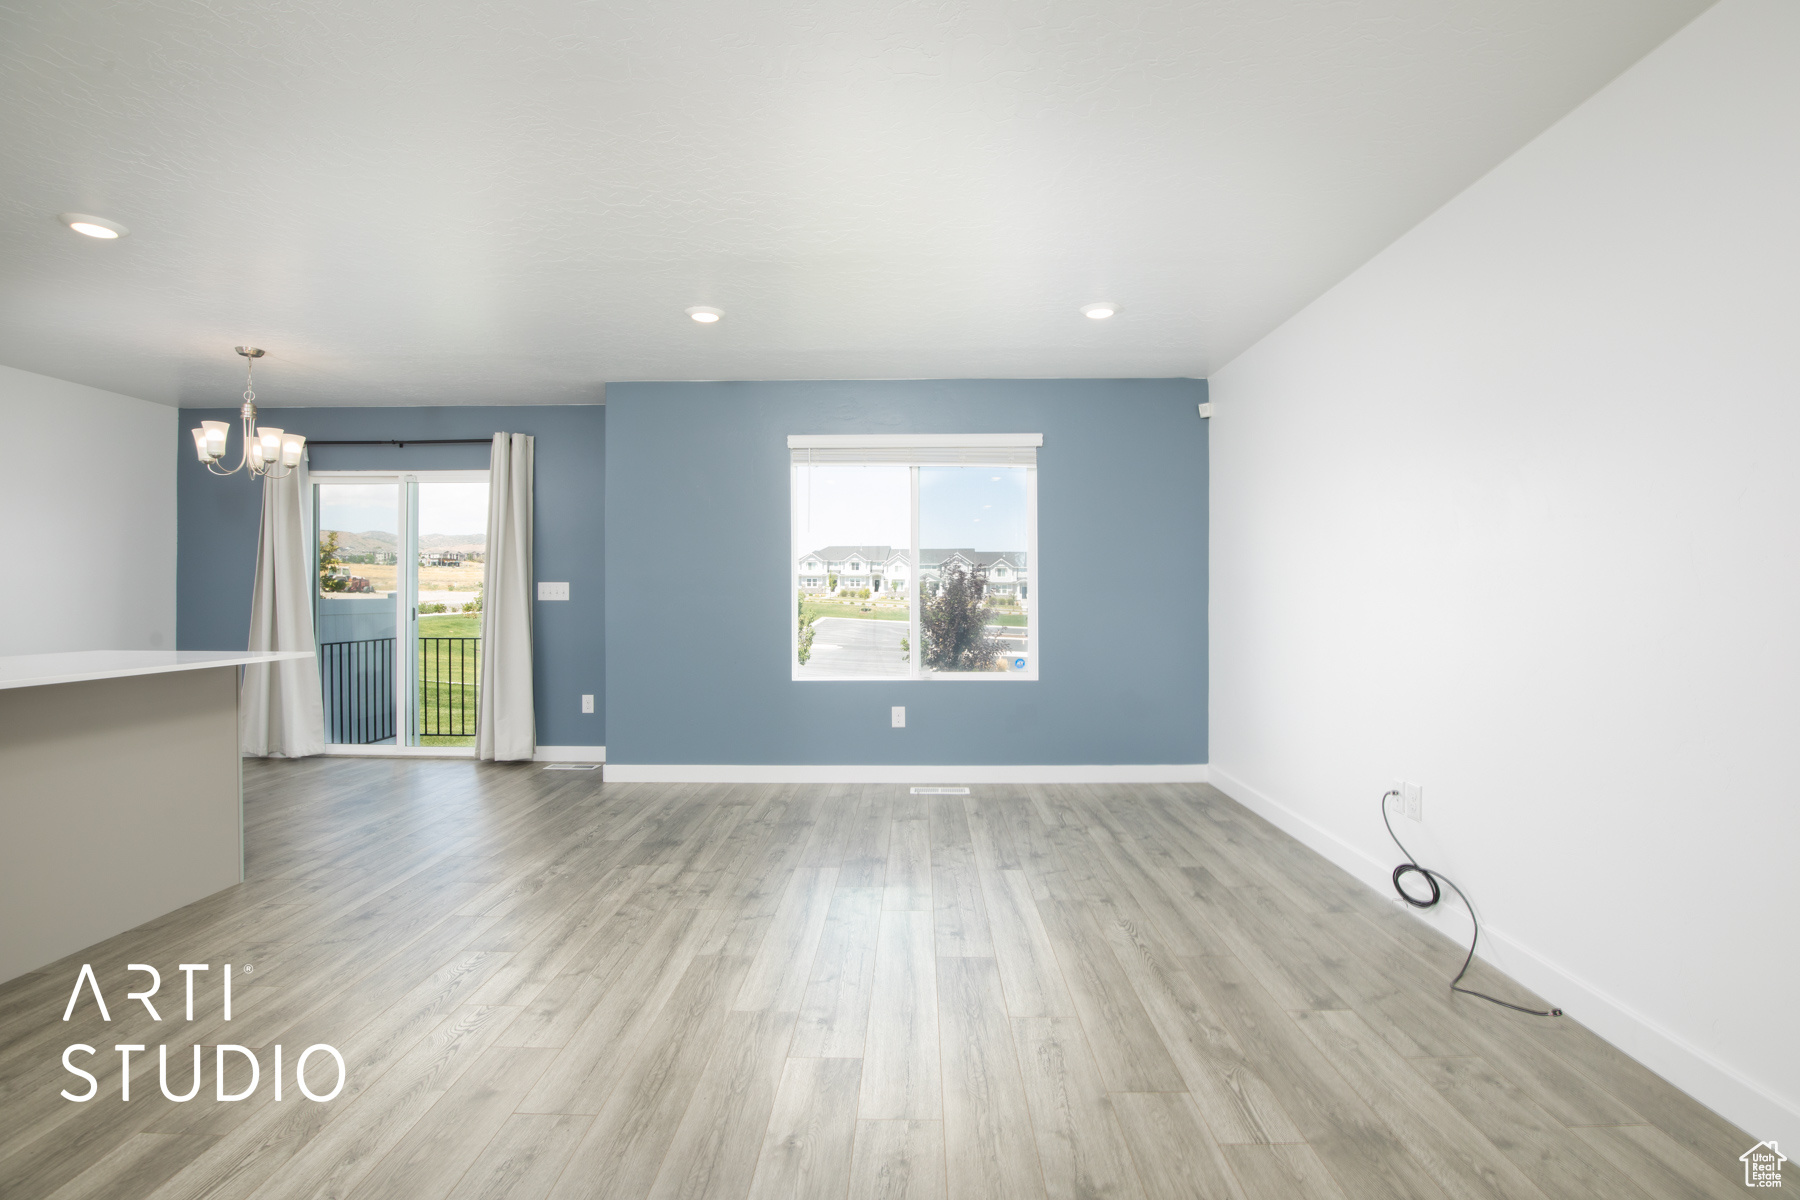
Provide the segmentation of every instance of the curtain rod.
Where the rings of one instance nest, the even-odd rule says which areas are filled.
[[[427,439],[385,440],[318,440],[308,439],[307,446],[347,446],[360,445],[369,446],[376,445],[404,447],[408,445],[467,444],[492,445],[492,438],[468,438],[466,439]]]

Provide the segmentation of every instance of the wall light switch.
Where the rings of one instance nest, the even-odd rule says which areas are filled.
[[[591,694],[583,694],[581,698],[581,711],[585,714],[591,714],[595,712],[595,697]]]
[[[891,709],[891,719],[893,728],[904,728],[906,725],[906,711],[904,706],[893,706]]]
[[[542,601],[568,601],[570,597],[570,584],[566,582],[541,582],[537,583],[537,600]]]

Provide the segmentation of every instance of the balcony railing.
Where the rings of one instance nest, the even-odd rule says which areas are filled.
[[[363,745],[396,741],[397,734],[394,673],[395,641],[394,637],[320,644],[318,650],[327,743]],[[417,737],[433,739],[474,738],[479,710],[480,638],[417,638],[418,654]]]
[[[375,744],[396,738],[393,671],[395,646],[393,638],[319,644],[318,653],[327,742],[333,744]]]
[[[480,671],[480,638],[422,638],[418,639],[420,651],[419,669],[420,691],[419,733],[420,737],[475,737],[477,724]]]

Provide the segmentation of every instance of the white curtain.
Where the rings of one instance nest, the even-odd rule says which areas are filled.
[[[316,653],[307,659],[246,666],[242,680],[239,709],[241,752],[253,756],[297,757],[325,752],[324,724],[312,613],[313,547],[311,532],[311,494],[305,458],[283,478],[263,478],[262,511],[248,650],[303,650]]]
[[[477,757],[492,760],[530,760],[536,751],[532,656],[533,576],[532,568],[534,440],[530,435],[498,433],[494,437],[490,468],[490,489],[481,623],[482,655],[477,735]]]

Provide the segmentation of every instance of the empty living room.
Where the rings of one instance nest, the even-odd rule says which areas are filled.
[[[1800,4],[1793,0],[1043,0],[908,4],[30,0],[0,7],[0,429],[7,584],[0,592],[0,1198],[71,1200],[1706,1200],[1800,1186],[1800,788],[1800,220]]]

